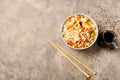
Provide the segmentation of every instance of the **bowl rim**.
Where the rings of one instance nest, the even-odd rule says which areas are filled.
[[[98,37],[98,27],[94,19],[87,15],[83,13],[75,13],[77,14],[73,14],[69,16],[68,16],[65,18],[61,27],[61,36],[64,43],[68,46],[73,49],[79,50],[83,50],[91,47],[96,41]],[[67,44],[62,35],[62,32],[63,26],[65,22],[68,17],[76,16],[77,15],[81,15],[85,16],[89,18],[93,21],[96,26],[96,30],[95,30],[97,33],[95,40],[87,47],[81,48],[76,48],[71,46]]]

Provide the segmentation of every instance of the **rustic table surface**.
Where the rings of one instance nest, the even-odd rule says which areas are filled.
[[[78,13],[83,13],[88,15],[92,17],[96,22],[99,28],[99,31],[108,30],[113,30],[118,36],[118,45],[120,42],[120,0],[0,0],[0,80],[82,80],[84,79],[84,75],[77,70],[74,66],[65,59],[62,55],[58,54],[59,52],[48,43],[48,39],[54,41],[85,63],[91,68],[97,72],[97,75],[96,75],[91,78],[94,80],[120,80],[120,50],[112,50],[104,48],[99,47],[96,42],[91,48],[85,50],[79,51],[72,49],[65,45],[60,36],[60,30],[64,20],[67,16]]]

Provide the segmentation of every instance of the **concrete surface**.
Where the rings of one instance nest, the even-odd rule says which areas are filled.
[[[0,0],[0,80],[83,80],[84,76],[70,63],[62,56],[58,54],[59,52],[51,46],[48,42],[48,40],[50,40],[54,41],[70,52],[81,60],[98,73],[96,75],[91,78],[94,80],[120,80],[120,50],[112,50],[101,48],[95,43],[93,46],[88,49],[80,51],[74,50],[65,45],[60,36],[60,32],[61,26],[65,18],[70,15],[77,13],[84,13],[92,17],[97,23],[99,27],[99,31],[105,30],[106,29],[110,29],[115,31],[118,36],[118,43],[120,43],[120,0]]]

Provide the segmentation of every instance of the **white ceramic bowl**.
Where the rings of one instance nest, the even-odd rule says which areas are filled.
[[[67,45],[72,48],[74,49],[81,50],[86,49],[90,47],[96,42],[98,35],[98,27],[96,23],[90,16],[84,14],[78,13],[80,14],[76,14],[69,16],[64,20],[61,31],[61,36],[66,45]],[[76,48],[72,46],[69,45],[64,39],[62,35],[62,30],[66,20],[67,19],[70,17],[75,16],[77,15],[82,15],[88,18],[93,22],[96,27],[95,31],[96,33],[95,39],[94,40],[89,46],[81,48]]]

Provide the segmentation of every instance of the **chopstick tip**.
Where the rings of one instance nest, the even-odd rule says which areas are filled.
[[[96,72],[93,74],[96,75],[98,73]]]

